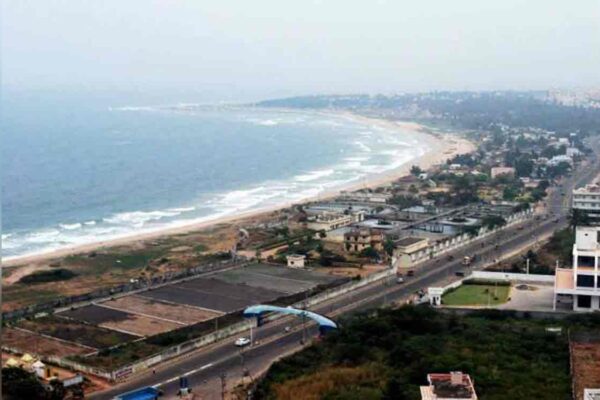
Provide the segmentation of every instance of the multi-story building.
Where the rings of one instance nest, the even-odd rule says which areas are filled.
[[[557,302],[563,302],[572,300],[574,311],[591,311],[600,309],[600,267],[599,263],[600,259],[600,227],[577,227],[575,242],[572,253],[573,255],[572,268],[557,268],[555,278],[554,309],[557,307]]]
[[[591,184],[584,187],[575,189],[572,191],[572,208],[578,210],[584,211],[589,217],[591,223],[595,225],[600,223],[600,185],[595,184]]]
[[[347,252],[360,252],[370,246],[376,250],[383,250],[383,234],[381,230],[365,228],[353,229],[344,234],[344,246]]]
[[[427,378],[429,385],[420,387],[421,395],[421,400],[477,400],[477,396],[474,387],[473,383],[469,375],[461,372],[452,372],[448,373],[440,373],[428,374]]]

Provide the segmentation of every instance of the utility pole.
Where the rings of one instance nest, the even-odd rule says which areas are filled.
[[[224,400],[225,400],[226,386],[226,376],[225,372],[223,372],[220,377],[221,383],[221,399]]]
[[[529,256],[526,261],[526,274],[529,275],[530,267],[530,261]]]

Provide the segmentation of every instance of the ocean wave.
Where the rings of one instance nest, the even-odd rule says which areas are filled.
[[[84,222],[84,225],[89,226],[91,226],[96,225],[96,221],[95,220],[92,220]]]
[[[256,122],[257,125],[266,126],[275,126],[279,124],[280,123],[271,119],[266,119],[268,120],[264,120]]]
[[[335,171],[332,169],[328,169],[326,170],[317,170],[306,174],[300,175],[295,176],[294,179],[296,181],[303,182],[307,182],[315,180],[332,175]]]
[[[176,212],[181,213],[188,212],[196,210],[196,207],[183,207],[179,208],[171,208],[166,211],[172,212]]]
[[[82,227],[82,224],[80,223],[75,223],[71,224],[59,224],[59,226],[61,229],[68,230],[73,230],[78,229]]]
[[[369,152],[373,151],[372,150],[370,147],[359,141],[355,141],[354,144],[359,147],[362,151]]]
[[[173,211],[151,211],[147,212],[143,211],[134,211],[132,212],[128,212],[118,213],[110,217],[104,218],[103,221],[112,224],[120,225],[124,224],[129,225],[134,225],[139,227],[143,226],[146,222],[159,220],[165,218],[174,217],[181,214],[181,212]]]

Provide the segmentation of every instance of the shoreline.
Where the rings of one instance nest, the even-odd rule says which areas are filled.
[[[200,222],[191,222],[182,226],[160,228],[154,231],[133,233],[123,237],[109,239],[91,243],[68,246],[63,248],[36,254],[17,256],[2,260],[2,267],[14,267],[31,264],[41,264],[61,257],[93,251],[101,248],[122,246],[162,237],[193,232],[224,224],[242,223],[247,220],[264,218],[269,214],[299,204],[330,199],[338,195],[343,191],[352,191],[386,185],[410,173],[410,169],[414,164],[425,170],[456,155],[472,152],[475,148],[474,144],[466,139],[455,134],[432,133],[426,126],[412,122],[395,121],[379,118],[369,117],[346,111],[334,111],[326,113],[343,117],[360,124],[377,126],[398,131],[408,131],[422,136],[427,143],[428,149],[425,153],[408,161],[396,168],[382,173],[374,174],[359,182],[354,182],[327,190],[317,195],[305,199],[236,213],[231,215],[218,217]]]

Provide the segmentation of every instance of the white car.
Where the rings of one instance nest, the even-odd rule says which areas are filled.
[[[249,338],[245,337],[239,337],[235,342],[235,346],[240,347],[244,347],[250,344],[251,343]]]

